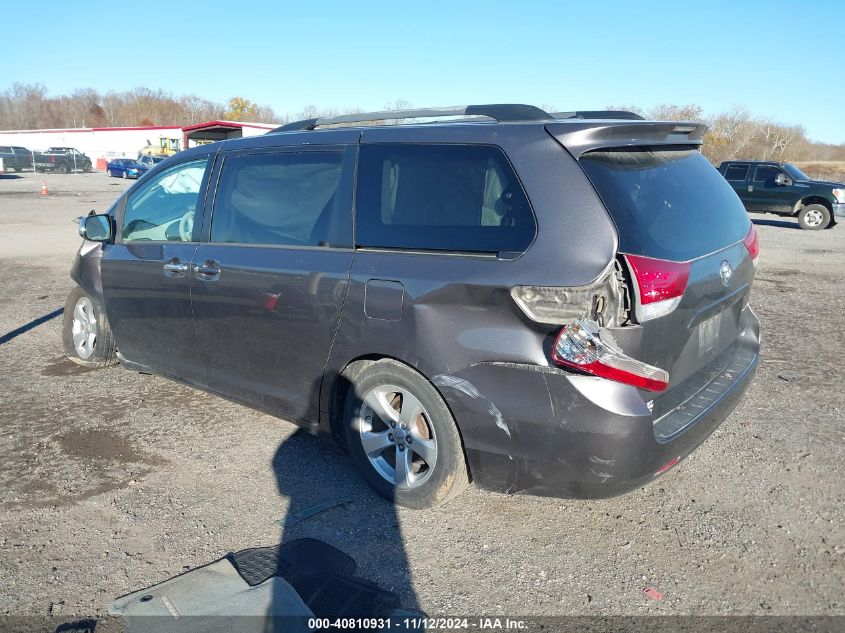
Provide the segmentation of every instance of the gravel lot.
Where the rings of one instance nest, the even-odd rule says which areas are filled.
[[[843,358],[845,354],[844,224],[823,232],[800,231],[794,221],[757,216],[762,257],[752,302],[763,323],[763,363],[745,401],[703,446],[666,478],[621,498],[589,502],[491,494],[472,489],[453,504],[425,513],[397,510],[371,492],[353,470],[349,459],[326,443],[298,433],[292,424],[154,376],[141,375],[119,368],[86,371],[63,359],[58,316],[0,345],[0,443],[3,447],[0,474],[0,614],[86,617],[103,613],[113,598],[213,560],[228,552],[305,536],[322,539],[351,554],[359,562],[359,574],[401,594],[404,606],[436,614],[747,614],[845,615],[845,496]],[[72,283],[67,274],[80,241],[70,220],[93,209],[104,210],[128,183],[97,174],[43,175],[51,195],[39,196],[42,175],[0,176],[0,336],[61,308]],[[305,519],[295,514],[323,501],[351,500]],[[642,592],[652,586],[664,595],[656,601]]]

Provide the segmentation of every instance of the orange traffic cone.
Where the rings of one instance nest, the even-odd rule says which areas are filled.
[[[39,193],[43,196],[45,196],[49,195],[49,192],[45,180],[42,180],[41,192]]]

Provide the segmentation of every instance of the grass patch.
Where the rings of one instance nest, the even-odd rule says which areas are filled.
[[[845,161],[811,161],[807,162],[798,162],[792,163],[813,179],[834,181],[839,182],[845,182]]]

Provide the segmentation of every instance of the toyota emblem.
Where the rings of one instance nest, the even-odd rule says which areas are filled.
[[[733,273],[732,268],[728,262],[729,261],[722,261],[720,267],[720,275],[723,285],[727,287],[729,284]]]

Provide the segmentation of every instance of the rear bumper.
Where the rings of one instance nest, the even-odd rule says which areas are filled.
[[[832,208],[834,217],[845,217],[845,203],[833,203]]]
[[[732,346],[707,366],[667,393],[650,399],[655,394],[598,378],[574,375],[553,369],[521,365],[488,363],[476,365],[456,373],[434,379],[454,413],[462,434],[474,482],[481,487],[504,492],[524,491],[533,494],[563,497],[598,498],[621,494],[646,484],[683,459],[702,443],[737,406],[755,373],[759,357],[759,322],[750,310],[743,311],[744,333]]]

